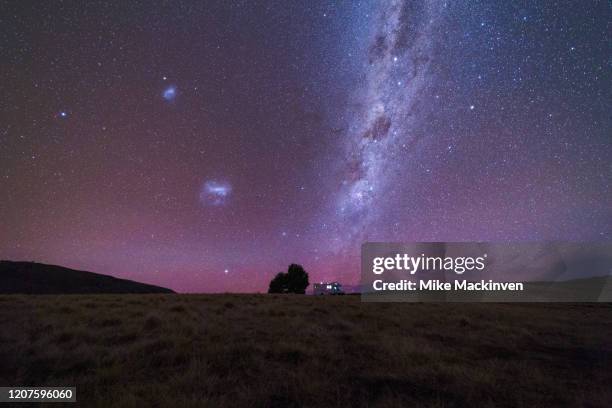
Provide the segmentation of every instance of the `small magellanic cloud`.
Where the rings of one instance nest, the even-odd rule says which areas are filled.
[[[175,98],[177,94],[177,88],[174,86],[170,86],[166,88],[163,93],[163,98],[167,101],[173,101]]]

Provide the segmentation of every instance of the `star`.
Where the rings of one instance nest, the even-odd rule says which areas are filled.
[[[63,111],[62,110],[59,114],[60,117],[65,118],[68,116],[67,112]]]

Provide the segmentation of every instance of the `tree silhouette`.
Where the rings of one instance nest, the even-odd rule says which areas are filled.
[[[291,264],[288,269],[288,273],[279,272],[271,281],[269,286],[268,293],[289,293],[304,294],[309,284],[308,274],[301,265],[295,264]]]
[[[288,288],[287,279],[287,273],[279,272],[271,281],[269,285],[268,293],[287,293]]]
[[[288,269],[288,293],[304,294],[309,284],[308,274],[307,274],[302,266],[297,264],[291,264]]]

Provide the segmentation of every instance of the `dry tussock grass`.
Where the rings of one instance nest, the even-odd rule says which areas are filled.
[[[0,383],[4,385],[76,385],[78,400],[86,406],[105,407],[179,406],[184,407],[260,406],[265,407],[317,406],[359,406],[380,407],[403,406],[612,406],[612,341],[612,305],[368,304],[361,304],[358,297],[317,297],[282,295],[75,295],[67,296],[0,296]]]

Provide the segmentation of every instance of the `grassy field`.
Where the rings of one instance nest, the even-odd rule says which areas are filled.
[[[276,407],[299,406],[450,406],[551,406],[612,407],[612,304],[361,304],[358,296],[324,297],[282,295],[51,295],[47,296],[0,296],[0,385],[76,385],[79,405],[96,407],[191,406],[247,406]]]

